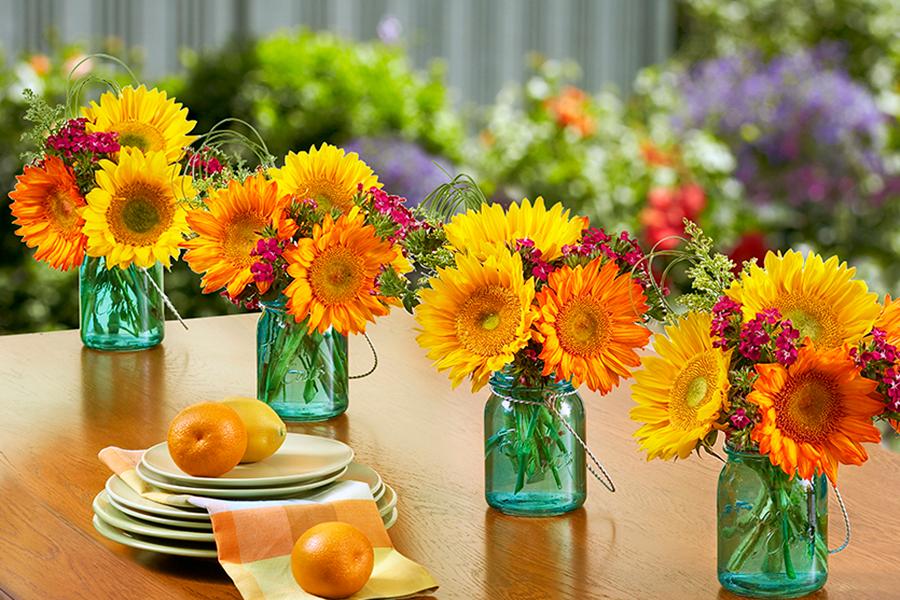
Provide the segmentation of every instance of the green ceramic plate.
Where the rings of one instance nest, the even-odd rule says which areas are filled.
[[[397,521],[399,515],[398,511],[395,507],[390,515],[384,520],[384,524],[386,529],[390,529]]]
[[[159,516],[133,509],[119,503],[115,500],[104,490],[104,498],[115,508],[121,512],[133,518],[143,522],[166,526],[205,531],[212,531],[212,526],[211,521],[183,520]]]
[[[93,519],[93,525],[100,534],[109,539],[123,545],[138,549],[179,556],[203,558],[217,558],[217,553],[215,547],[208,544],[185,542],[168,542],[151,538],[146,538],[120,530],[105,523],[99,516],[95,515]]]
[[[383,481],[381,477],[375,470],[368,466],[354,461],[349,464],[347,472],[339,478],[339,481],[359,481],[367,483],[374,496],[383,486]]]
[[[383,517],[391,514],[391,511],[395,509],[398,499],[395,490],[389,485],[385,484],[385,492],[382,498],[377,503],[380,513]]]
[[[293,485],[320,479],[347,466],[353,459],[353,450],[342,442],[330,438],[294,433],[288,433],[284,443],[274,455],[257,463],[241,464],[220,477],[194,477],[183,472],[174,462],[170,455],[165,441],[145,451],[141,463],[147,471],[161,478],[183,485],[208,488],[266,488],[276,486]]]
[[[154,538],[160,538],[170,541],[214,542],[213,532],[199,532],[141,522],[123,513],[111,505],[104,492],[100,492],[95,498],[92,506],[95,513],[107,524],[126,532]]]
[[[118,504],[140,511],[174,519],[210,522],[210,518],[206,509],[196,508],[181,508],[158,503],[145,498],[136,492],[117,476],[113,475],[107,480],[105,488],[111,499]]]
[[[283,498],[318,489],[323,487],[335,481],[346,472],[347,466],[342,467],[339,471],[328,474],[321,479],[295,484],[253,488],[210,488],[173,483],[145,470],[143,463],[137,465],[136,472],[140,478],[151,485],[169,492],[221,499],[234,499],[249,500],[271,498]]]

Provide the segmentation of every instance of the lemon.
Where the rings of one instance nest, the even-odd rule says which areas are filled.
[[[247,432],[247,446],[240,463],[249,463],[262,461],[275,453],[281,446],[286,438],[286,427],[284,423],[272,408],[267,404],[254,398],[240,397],[228,397],[221,402],[235,410],[243,421]]]

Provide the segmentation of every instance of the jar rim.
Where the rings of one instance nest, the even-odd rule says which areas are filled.
[[[506,369],[493,372],[489,380],[489,384],[492,389],[501,389],[506,390],[514,388],[524,391],[536,393],[547,392],[557,392],[563,395],[572,395],[577,394],[577,391],[570,381],[557,381],[551,377],[541,377],[541,386],[527,386],[519,384],[511,373]]]

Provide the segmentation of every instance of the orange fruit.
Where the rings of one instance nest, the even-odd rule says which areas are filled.
[[[298,539],[293,548],[291,556],[291,566],[293,575],[298,584],[308,593],[330,599],[345,598],[359,591],[368,581],[374,567],[374,551],[371,542],[358,528],[344,522],[325,522],[310,528]]]
[[[191,476],[217,477],[233,469],[240,461],[247,447],[247,433],[246,428],[240,416],[234,409],[219,403],[203,402],[184,409],[175,416],[168,429],[167,440],[169,452],[176,465]]]

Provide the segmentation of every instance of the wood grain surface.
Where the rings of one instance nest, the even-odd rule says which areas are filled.
[[[541,519],[510,518],[487,508],[483,498],[482,409],[488,391],[451,390],[448,380],[434,372],[415,342],[411,317],[398,312],[369,329],[381,363],[373,376],[352,382],[349,413],[325,424],[292,425],[291,430],[335,437],[352,445],[359,459],[377,469],[399,494],[400,519],[390,534],[400,551],[428,567],[442,586],[434,596],[446,599],[681,599],[734,598],[717,584],[715,572],[715,487],[720,465],[715,459],[645,463],[630,435],[636,427],[626,417],[630,402],[627,385],[604,398],[585,392],[589,442],[613,475],[619,489],[614,495],[592,480],[585,507],[567,516]],[[154,350],[124,354],[100,353],[82,348],[77,331],[0,337],[0,599],[101,599],[239,598],[238,592],[216,562],[170,557],[125,548],[102,537],[91,527],[91,501],[109,475],[95,456],[104,445],[143,449],[163,439],[169,421],[183,406],[232,394],[255,395],[255,315],[189,320],[190,332],[169,322],[165,343]],[[848,550],[831,558],[829,584],[813,598],[887,600],[900,597],[900,455],[870,445],[871,460],[863,467],[843,467],[839,481],[853,521],[853,542]],[[367,371],[371,357],[363,339],[351,340],[351,372]],[[830,543],[836,547],[843,534],[839,513],[832,501]]]

